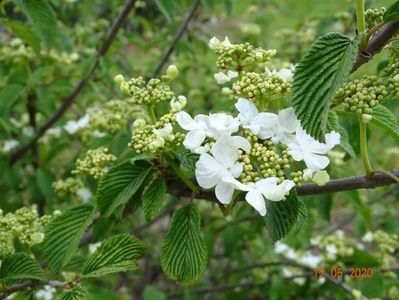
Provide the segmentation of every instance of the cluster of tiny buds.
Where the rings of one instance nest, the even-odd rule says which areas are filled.
[[[285,150],[282,151],[282,156],[281,156],[273,150],[273,143],[269,140],[260,141],[257,136],[250,132],[250,130],[245,129],[243,134],[252,145],[251,149],[249,153],[245,153],[241,150],[239,150],[239,157],[238,161],[243,165],[243,171],[239,178],[242,183],[255,182],[260,180],[263,178],[274,177],[278,177],[280,181],[284,180],[284,170],[291,168],[290,167],[290,159],[288,152]]]
[[[144,105],[151,106],[161,102],[169,102],[175,98],[174,94],[170,87],[170,82],[174,80],[178,75],[179,72],[175,65],[170,65],[167,70],[166,75],[162,76],[162,80],[155,78],[150,79],[146,84],[145,80],[141,77],[133,78],[126,82],[122,75],[117,75],[115,78],[115,82],[120,85],[121,92],[132,97],[127,101],[131,104],[138,105]]]
[[[54,181],[52,185],[54,190],[58,196],[62,197],[76,195],[77,191],[83,187],[83,183],[79,179],[71,177],[69,177],[64,180],[59,179],[61,180]]]
[[[88,174],[96,179],[100,179],[106,174],[109,169],[109,167],[113,162],[117,160],[117,157],[112,154],[108,153],[108,149],[104,147],[100,147],[93,150],[88,150],[84,159],[78,159],[76,163],[76,169],[71,172],[74,174]]]
[[[31,247],[42,242],[44,238],[44,229],[53,217],[59,214],[59,211],[55,211],[52,215],[46,215],[39,217],[36,207],[29,208],[25,207],[17,210],[13,213],[8,213],[4,215],[2,210],[0,210],[0,257],[14,252],[13,244],[13,240],[16,236],[22,244],[25,244]]]
[[[290,92],[291,83],[286,82],[275,74],[259,73],[249,72],[243,74],[242,78],[234,83],[232,89],[235,95],[239,97],[243,97],[254,101],[260,99],[264,98],[268,96],[283,95]]]
[[[363,114],[372,115],[372,108],[379,104],[382,99],[388,94],[386,88],[378,78],[377,76],[370,76],[366,75],[361,79],[357,79],[351,82],[345,84],[338,91],[333,102],[337,104],[340,104],[344,111],[359,114]]]
[[[271,57],[276,54],[276,50],[265,50],[261,48],[254,48],[250,43],[238,44],[231,44],[227,37],[221,43],[218,39],[212,38],[209,43],[209,47],[218,55],[217,60],[217,67],[222,70],[229,70],[242,71],[244,67],[246,70],[256,67],[269,61]]]
[[[384,73],[383,76],[388,79],[387,80],[387,89],[389,94],[392,94],[397,97],[399,96],[399,61],[395,58],[393,62],[387,67],[384,69]]]
[[[382,254],[392,254],[396,253],[399,249],[399,235],[397,234],[389,234],[383,231],[379,230],[373,233],[371,232],[366,233],[362,240],[365,242],[374,242],[377,246]]]
[[[382,21],[383,21],[383,16],[386,10],[385,7],[380,7],[382,8],[368,9],[365,12],[365,19],[369,27],[370,28],[375,26]]]
[[[326,261],[333,261],[340,257],[347,257],[353,255],[355,247],[359,247],[358,243],[353,239],[346,237],[344,231],[338,230],[331,235],[323,236],[318,236],[311,239],[311,244],[318,247],[323,250],[322,252],[324,257]]]

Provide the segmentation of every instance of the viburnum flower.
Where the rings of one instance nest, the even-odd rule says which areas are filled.
[[[162,128],[158,129],[153,129],[153,133],[157,135],[157,136],[162,138],[165,140],[172,141],[174,140],[173,129],[172,125],[169,123]]]
[[[245,152],[250,150],[250,143],[245,138],[238,136],[225,136],[216,141],[211,150],[211,155],[207,153],[202,153],[196,165],[195,175],[198,183],[202,188],[209,189],[215,187],[215,195],[220,202],[224,204],[230,204],[234,190],[234,186],[232,183],[232,179],[240,176],[243,170],[243,166],[237,161],[238,157],[238,150],[242,148]]]
[[[307,167],[313,171],[318,171],[324,169],[329,163],[329,158],[323,155],[327,154],[332,148],[340,143],[340,134],[333,131],[325,135],[326,143],[321,143],[316,140],[305,132],[305,130],[301,128],[296,129],[295,142],[288,144],[288,151],[295,161],[304,161]]]
[[[252,102],[244,98],[239,98],[235,106],[239,112],[238,117],[243,127],[251,130],[251,132],[257,135],[261,138],[263,138],[271,132],[271,128],[278,122],[278,118],[275,114],[263,112],[259,113],[256,105]]]
[[[230,81],[231,81],[231,79],[238,77],[238,72],[229,70],[226,75],[224,72],[219,72],[214,74],[214,77],[217,83],[220,84],[224,84]]]
[[[207,136],[216,139],[225,136],[230,136],[232,133],[237,132],[240,125],[239,120],[223,113],[212,114],[208,116],[200,114],[192,118],[188,113],[181,111],[176,116],[176,120],[180,127],[188,131],[189,131],[186,135],[183,145],[192,152],[200,154],[205,152],[204,147],[201,146]]]
[[[261,216],[265,216],[267,211],[265,199],[272,201],[280,201],[284,199],[284,198],[295,185],[293,181],[289,180],[285,180],[278,185],[278,177],[269,177],[255,182],[251,182],[247,184],[243,184],[236,180],[230,178],[230,183],[237,189],[242,191],[246,191],[247,193],[245,197],[246,201],[254,208],[258,211]]]
[[[230,46],[231,44],[231,43],[226,35],[224,40],[221,42],[215,37],[211,38],[208,45],[209,45],[210,49],[215,50],[219,48],[221,46]]]
[[[294,142],[295,138],[294,134],[299,127],[300,123],[296,116],[293,108],[287,108],[280,111],[277,116],[277,122],[275,122],[274,126],[270,127],[268,131],[264,130],[262,132],[262,136],[259,136],[260,138],[265,139],[271,138],[271,139],[274,144],[283,143],[285,146],[293,142]]]
[[[69,134],[73,134],[80,130],[80,129],[84,128],[88,125],[90,118],[88,114],[85,114],[84,116],[77,121],[69,120],[64,127],[64,128]]]
[[[275,69],[271,71],[270,69],[266,67],[264,72],[270,76],[273,75],[275,75],[285,82],[291,82],[293,77],[293,70],[294,68],[289,69],[287,68],[283,68],[278,71],[275,70]]]

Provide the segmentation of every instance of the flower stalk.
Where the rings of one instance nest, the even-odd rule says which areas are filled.
[[[365,169],[367,175],[370,176],[373,174],[372,168],[368,157],[367,144],[367,134],[366,125],[367,124],[362,121],[361,117],[359,117],[360,135],[360,150],[362,159]]]

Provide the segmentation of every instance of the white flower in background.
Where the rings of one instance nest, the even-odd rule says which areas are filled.
[[[238,77],[238,72],[229,70],[226,75],[224,72],[219,72],[214,74],[214,77],[217,83],[220,84],[224,84],[228,82],[232,79]]]
[[[209,42],[209,44],[208,44],[210,49],[215,50],[219,48],[220,47],[220,43],[219,39],[215,38],[217,37],[212,37]]]
[[[107,134],[98,130],[95,130],[92,134],[93,137],[105,137],[106,135]]]
[[[243,168],[241,164],[237,162],[238,156],[238,149],[240,148],[245,151],[249,151],[250,147],[249,143],[245,138],[237,136],[233,137],[226,136],[218,140],[213,146],[211,150],[212,156],[206,153],[202,154],[196,164],[195,175],[198,183],[202,188],[209,189],[215,187],[215,195],[220,202],[224,204],[230,204],[234,190],[234,186],[231,182],[231,179],[236,178],[241,175]]]
[[[53,287],[45,284],[44,289],[38,290],[35,294],[36,298],[46,300],[51,300],[53,299],[53,295],[56,291],[56,288]]]
[[[70,134],[74,134],[80,130],[81,129],[85,128],[88,124],[90,119],[88,114],[85,114],[84,116],[77,121],[70,120],[64,125],[64,129]]]
[[[260,136],[268,135],[270,131],[270,128],[274,127],[279,118],[275,114],[263,112],[259,113],[257,108],[255,104],[248,100],[243,98],[239,98],[235,106],[239,112],[238,117],[244,129],[245,128],[250,129],[253,134]]]
[[[2,151],[2,152],[7,153],[11,151],[11,150],[15,148],[19,145],[19,141],[15,140],[6,140],[3,142]]]
[[[303,265],[313,268],[315,268],[319,266],[322,260],[322,258],[321,257],[309,254],[306,255],[299,258],[299,262]]]
[[[89,250],[90,254],[93,254],[101,244],[101,242],[96,242],[98,243],[93,243],[89,244]]]
[[[57,138],[61,137],[62,131],[60,127],[54,127],[56,128],[51,128],[46,131],[46,135],[53,136]]]
[[[370,232],[368,232],[362,237],[362,241],[364,242],[368,242],[369,243],[373,241],[373,233],[369,231]]]
[[[268,68],[266,66],[265,71],[265,73],[269,76],[275,75],[276,76],[282,80],[286,82],[291,82],[293,78],[293,72],[295,68],[293,65],[291,68],[283,68],[278,71],[277,72],[274,68],[272,71]]]
[[[292,260],[296,260],[298,257],[298,256],[294,250],[292,248],[285,244],[281,242],[276,242],[275,245],[275,251],[277,254],[281,254],[285,257]]]
[[[304,161],[307,167],[313,171],[318,171],[324,169],[329,163],[329,158],[323,155],[327,154],[332,148],[340,143],[340,134],[335,132],[334,131],[330,133],[325,135],[326,143],[321,143],[316,140],[305,132],[302,128],[298,128],[296,131],[295,141],[288,145],[290,155],[292,156],[295,161]]]
[[[294,134],[299,127],[300,123],[296,116],[293,108],[287,108],[280,111],[277,116],[278,120],[273,127],[272,126],[268,131],[264,129],[259,137],[262,139],[266,139],[270,138],[274,144],[282,143],[286,145],[295,141],[295,137]]]
[[[238,131],[240,123],[236,118],[223,113],[212,114],[208,116],[200,114],[192,118],[188,113],[181,111],[176,115],[176,120],[180,127],[188,131],[189,131],[186,135],[183,145],[188,149],[195,153],[201,154],[207,151],[202,145],[206,137],[210,137],[216,139],[216,140],[224,136],[229,136],[233,133]]]
[[[33,136],[35,133],[34,128],[31,126],[27,126],[22,129],[22,134],[25,136],[29,137],[33,137]]]
[[[231,180],[231,182],[236,189],[247,192],[245,199],[252,207],[258,211],[261,216],[265,216],[267,211],[266,206],[265,198],[271,201],[280,201],[284,199],[284,198],[295,185],[294,181],[288,180],[284,180],[282,183],[278,184],[278,178],[274,177],[269,177],[255,182],[251,182],[245,185],[241,183],[236,180]]]
[[[132,125],[133,129],[138,130],[142,129],[146,126],[146,122],[145,120],[140,118],[141,119],[136,119],[133,123]]]
[[[84,187],[78,189],[76,193],[78,197],[82,200],[82,202],[86,203],[92,197],[92,193],[91,192],[88,188]]]
[[[187,100],[185,96],[179,95],[177,98],[177,100],[173,99],[171,100],[170,104],[171,108],[176,110],[179,111],[183,109],[186,106]]]

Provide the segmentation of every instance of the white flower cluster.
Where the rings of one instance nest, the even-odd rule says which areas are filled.
[[[182,111],[177,114],[176,120],[180,126],[188,132],[183,143],[185,147],[195,153],[200,154],[200,157],[196,164],[195,177],[202,188],[209,189],[215,187],[215,193],[218,200],[224,204],[228,204],[232,201],[234,189],[247,192],[245,199],[252,206],[263,216],[267,213],[265,199],[272,201],[281,201],[296,184],[291,180],[282,180],[276,177],[263,178],[257,181],[244,184],[236,179],[243,173],[243,166],[238,160],[240,154],[250,152],[252,146],[249,140],[239,135],[233,136],[234,133],[243,132],[239,129],[248,130],[262,140],[270,140],[273,144],[285,147],[295,161],[304,161],[307,167],[306,174],[309,179],[314,173],[323,169],[329,164],[329,159],[325,155],[336,145],[340,143],[340,135],[334,131],[325,135],[326,143],[320,143],[305,132],[297,118],[292,108],[285,109],[276,114],[265,112],[259,112],[255,104],[247,99],[240,98],[235,106],[239,113],[236,117],[222,113],[218,113],[207,115],[199,114],[193,118],[187,113]]]

